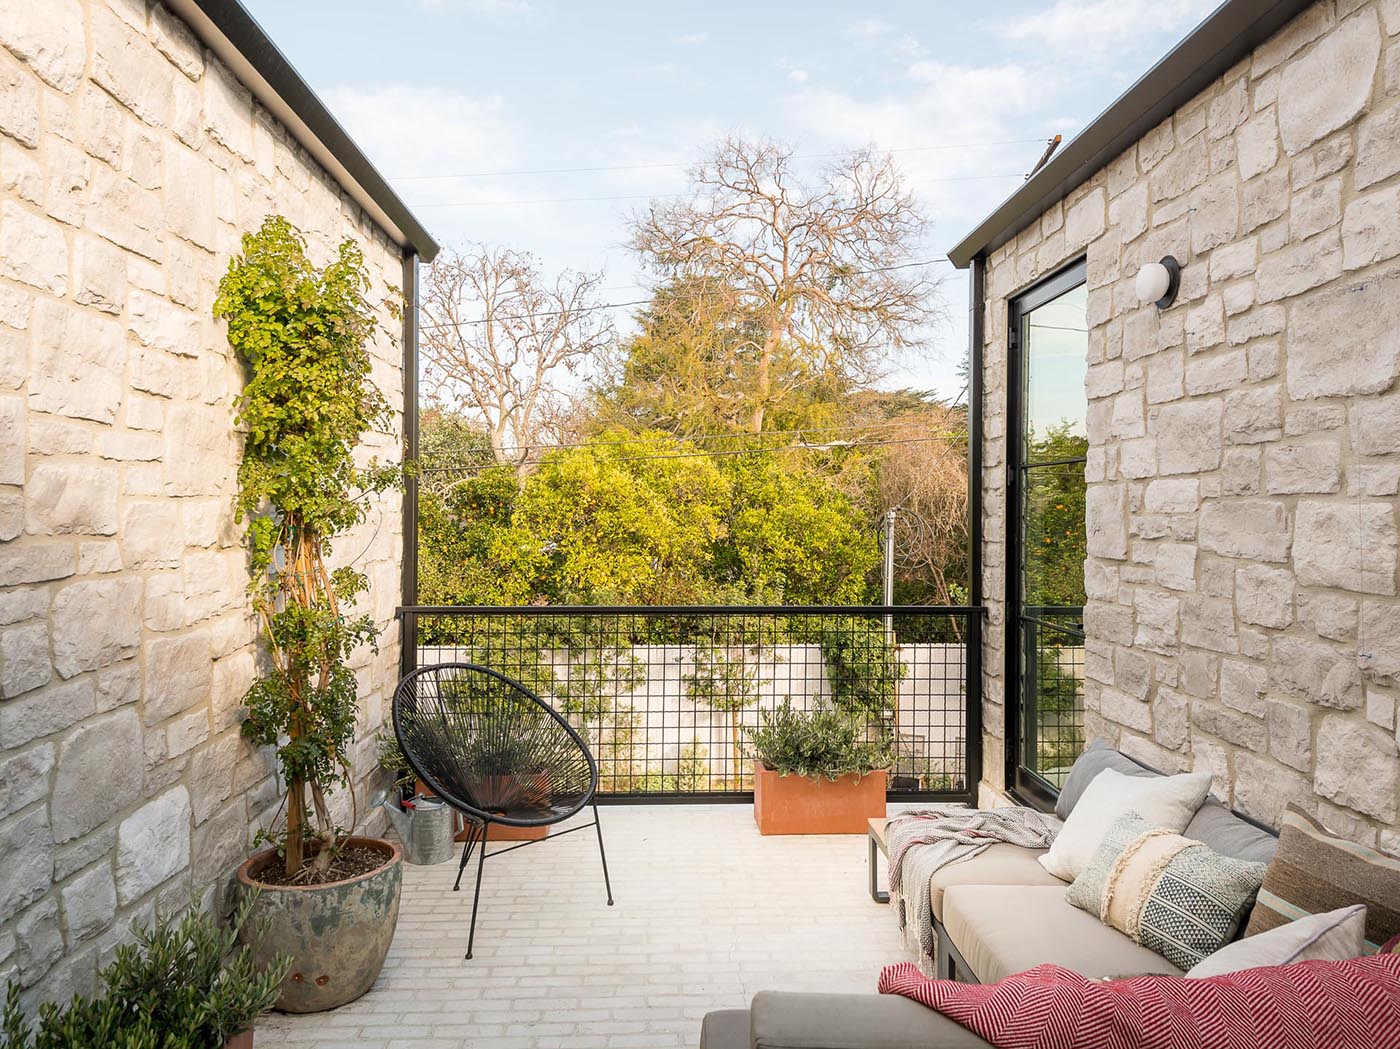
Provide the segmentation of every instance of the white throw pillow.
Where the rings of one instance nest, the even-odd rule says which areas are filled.
[[[1359,957],[1365,953],[1365,933],[1366,906],[1358,904],[1324,913],[1307,916],[1255,935],[1232,942],[1205,958],[1186,973],[1187,978],[1203,978],[1268,966],[1278,966],[1311,960],[1341,961]]]
[[[1180,834],[1203,803],[1211,785],[1210,773],[1192,773],[1159,777],[1133,777],[1105,768],[1088,785],[1047,853],[1039,857],[1040,864],[1053,875],[1072,882],[1087,866],[1111,825],[1124,813],[1134,810],[1152,828],[1159,828]]]

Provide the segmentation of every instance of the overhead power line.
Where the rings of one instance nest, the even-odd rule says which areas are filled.
[[[782,430],[767,430],[759,434],[743,432],[700,434],[682,437],[676,434],[673,439],[686,443],[721,441],[761,440],[771,437],[803,437],[820,434],[860,432],[868,434],[882,430],[910,425],[910,420],[888,419],[883,421],[864,424],[821,426],[811,426]],[[586,448],[623,447],[636,444],[639,438],[604,441],[590,440],[573,442],[539,443],[522,446],[504,446],[499,450],[504,454],[523,452],[530,454]],[[482,447],[471,454],[480,456],[493,456],[495,450]],[[943,437],[956,437],[962,435],[959,430]],[[803,445],[811,447],[811,441]],[[769,450],[760,447],[759,451]]]
[[[765,454],[796,450],[816,451],[831,450],[852,450],[860,448],[956,441],[967,438],[966,432],[927,437],[873,441],[818,444],[798,443],[781,446],[746,449],[724,449],[614,457],[610,462],[630,462],[696,458],[707,458]],[[521,460],[503,464],[489,463],[448,466],[432,466],[420,468],[419,473],[437,473],[488,468],[495,465],[509,466],[538,465],[542,459],[527,457]],[[489,454],[483,448],[483,456]]]
[[[416,209],[439,208],[455,208],[588,202],[673,198],[688,196],[687,193],[663,193],[635,194],[496,200],[443,202],[419,202],[408,205]],[[929,183],[1021,179],[1025,177],[1020,173],[1006,174],[954,176],[917,180],[921,183]]]
[[[400,182],[444,180],[451,179],[597,173],[620,171],[683,169],[693,166],[688,162],[662,162],[658,161],[628,164],[447,173],[403,176],[391,176],[389,181]],[[1041,137],[1024,139],[944,144],[878,150],[875,152],[897,154],[969,149],[1043,142]],[[852,151],[797,154],[792,159],[822,159],[848,155]]]
[[[534,317],[557,316],[565,312],[572,314],[649,304],[653,299],[648,298],[611,303],[604,303],[578,307],[568,310],[539,311],[501,316],[492,319],[498,322],[529,319]],[[851,275],[859,275],[891,271],[950,262],[945,255],[939,257],[867,269],[845,271]],[[420,331],[483,324],[488,322],[488,317],[457,322],[436,322],[417,325]]]

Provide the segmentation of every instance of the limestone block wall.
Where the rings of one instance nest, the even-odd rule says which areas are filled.
[[[256,630],[245,596],[247,558],[231,511],[241,442],[232,418],[243,372],[210,313],[217,283],[243,233],[280,211],[303,231],[320,261],[347,235],[362,244],[378,287],[402,284],[400,253],[175,16],[136,0],[47,0],[6,4],[0,23],[0,975],[54,999],[88,985],[129,922],[222,885],[279,803],[270,757],[239,738],[240,701],[257,667]],[[360,653],[360,774],[396,677],[401,538],[400,499],[392,493],[376,502],[364,527],[337,544],[337,559],[353,559],[370,574],[372,611],[386,631],[378,655]],[[397,324],[385,311],[386,334],[375,343],[375,379],[392,404],[403,403]],[[396,459],[402,445],[396,432],[372,435],[362,452]]]
[[[1355,839],[1400,849],[1400,758],[1396,736],[1400,680],[1400,602],[1397,598],[1397,494],[1400,490],[1400,16],[1400,3],[1321,0],[988,259],[986,321],[986,591],[994,607],[985,660],[986,787],[1003,787],[1003,683],[1007,303],[1015,293],[1076,258],[1087,256],[1090,324],[1086,698],[1088,729],[1164,770],[1209,769],[1218,794],[1245,812],[1276,826],[1283,806],[1295,800]],[[1138,304],[1132,280],[1140,264],[1170,253],[1183,263],[1180,298],[1166,311]]]

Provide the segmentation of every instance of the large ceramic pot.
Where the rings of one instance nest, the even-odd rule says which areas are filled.
[[[280,861],[274,850],[261,853],[247,860],[238,871],[238,880],[244,893],[256,886],[260,891],[249,929],[266,920],[268,930],[255,947],[258,961],[268,965],[279,952],[291,955],[293,963],[281,987],[281,995],[273,1008],[292,1013],[316,1012],[334,1008],[358,998],[371,988],[381,969],[393,937],[398,914],[402,875],[401,847],[387,840],[351,837],[348,843],[382,850],[385,862],[374,870],[346,880],[310,886],[269,885],[259,881],[259,874]]]
[[[862,776],[848,775],[835,780],[811,779],[797,775],[782,776],[755,762],[754,779],[754,803],[755,819],[761,834],[853,834],[866,832],[869,819],[885,817],[887,776],[885,771],[870,772]]]

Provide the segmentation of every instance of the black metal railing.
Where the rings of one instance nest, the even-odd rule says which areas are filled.
[[[970,799],[980,774],[979,712],[970,704],[968,681],[978,681],[982,610],[965,607],[869,606],[843,607],[572,607],[416,607],[402,608],[405,672],[421,665],[459,661],[483,665],[515,678],[547,700],[585,736],[599,761],[601,797],[666,800],[742,800],[752,797],[752,764],[747,737],[763,712],[787,701],[803,709],[823,702],[865,718],[870,732],[891,738],[896,756],[888,784],[891,798]]]

